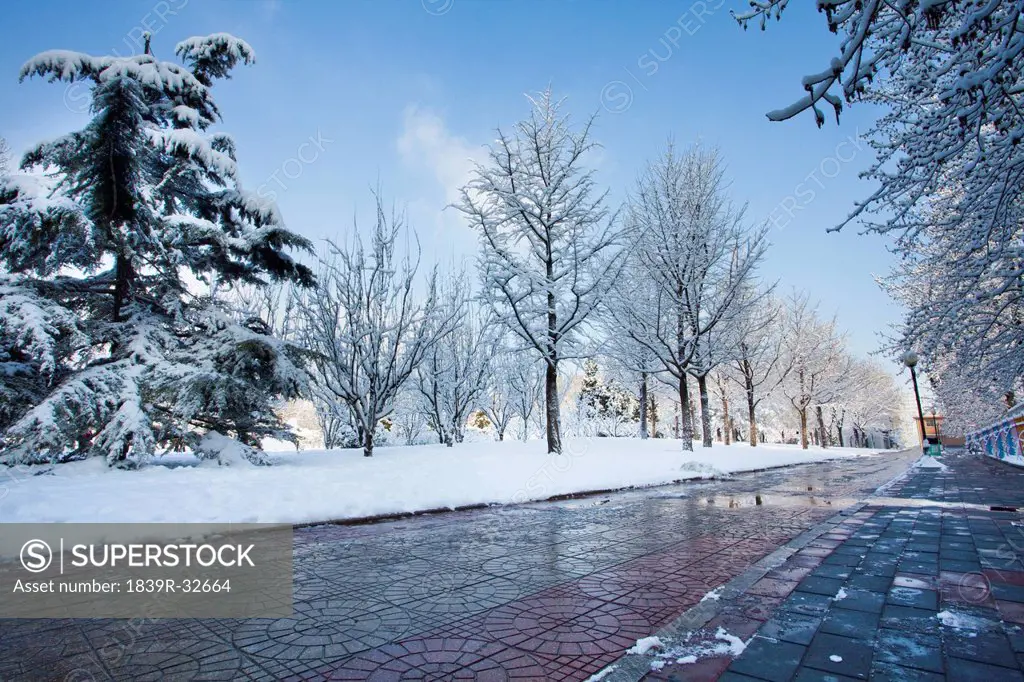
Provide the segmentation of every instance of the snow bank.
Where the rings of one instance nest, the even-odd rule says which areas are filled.
[[[645,655],[653,649],[664,649],[664,645],[658,636],[650,636],[637,640],[634,646],[627,650],[627,654]]]
[[[913,463],[912,467],[917,468],[944,471],[948,470],[948,467],[940,461],[934,457],[929,455],[924,455]]]
[[[312,451],[271,453],[274,466],[195,467],[196,459],[186,455],[158,458],[155,464],[134,472],[109,469],[98,459],[55,466],[49,475],[35,476],[35,469],[9,469],[0,479],[0,522],[175,522],[300,523],[372,516],[485,503],[516,503],[576,492],[670,483],[675,480],[699,477],[699,463],[726,473],[865,455],[873,451],[852,449],[802,450],[795,446],[767,445],[754,448],[741,444],[682,453],[679,440],[599,439],[568,439],[563,455],[546,455],[543,442],[464,443],[448,448],[438,445],[378,448],[372,458],[364,458],[359,450]]]

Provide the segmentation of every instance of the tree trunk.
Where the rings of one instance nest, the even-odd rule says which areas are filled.
[[[729,413],[729,408],[728,399],[724,395],[722,399],[723,413],[724,441],[724,445],[731,445],[732,441],[731,426],[731,419]]]
[[[716,381],[723,410],[723,425],[722,430],[725,445],[730,445],[732,441],[731,422],[729,411],[729,405],[728,398],[721,374],[716,374]]]
[[[819,434],[819,442],[822,448],[828,448],[828,434],[824,423],[822,407],[819,404],[816,408],[816,417]]]
[[[640,426],[640,439],[646,439],[649,437],[647,424],[648,412],[648,390],[647,373],[642,371],[641,376],[639,392],[639,404],[640,412],[639,416]]]
[[[123,256],[117,255],[115,263],[115,277],[114,296],[112,316],[115,323],[120,322],[123,307],[129,295],[130,284],[132,279],[131,264],[129,260]]]
[[[699,375],[697,378],[701,411],[702,441],[702,447],[709,448],[713,446],[713,436],[711,420],[710,401],[706,375]]]
[[[650,397],[650,407],[649,411],[651,424],[651,436],[657,439],[658,435],[657,425],[658,427],[658,416],[656,396],[652,394]]]
[[[546,364],[545,381],[546,432],[548,453],[561,453],[562,447],[560,438],[559,409],[557,383],[557,359],[553,359]],[[549,347],[549,352],[554,356],[554,350]]]
[[[806,450],[809,446],[808,440],[806,407],[798,408],[800,424],[801,448]]]
[[[752,382],[749,377],[745,379],[745,390],[748,413],[749,431],[749,438],[751,447],[756,447],[758,442],[755,412],[756,405],[754,395],[754,388]]]
[[[693,451],[693,423],[691,418],[690,403],[688,391],[688,384],[686,374],[683,374],[679,380],[679,389],[680,415],[681,422],[680,429],[680,436],[682,443],[682,449],[685,451]]]
[[[363,433],[364,437],[363,441],[364,451],[364,457],[372,457],[374,446],[373,439],[374,433],[374,429],[371,428],[367,429],[363,429]]]

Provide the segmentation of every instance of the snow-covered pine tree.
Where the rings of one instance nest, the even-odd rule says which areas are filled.
[[[308,249],[310,243],[286,229],[275,206],[239,187],[234,145],[229,136],[209,130],[221,118],[209,87],[238,64],[253,63],[253,51],[246,43],[225,33],[185,40],[176,47],[183,64],[158,60],[150,53],[129,57],[92,56],[68,51],[47,51],[26,62],[20,76],[92,84],[91,119],[83,129],[30,149],[21,163],[23,173],[6,178],[0,190],[0,261],[6,270],[0,332],[6,355],[31,368],[40,395],[0,433],[0,456],[5,463],[32,463],[98,455],[119,466],[135,466],[162,449],[192,447],[202,455],[217,456],[224,451],[260,462],[259,438],[291,435],[272,410],[274,399],[295,395],[303,380],[295,349],[269,335],[265,324],[253,319],[244,324],[207,293],[188,288],[187,277],[228,286],[238,283],[262,285],[269,279],[311,284],[312,272],[288,256],[287,248]],[[21,331],[26,315],[33,323],[30,335]]]
[[[545,420],[548,452],[562,452],[558,376],[559,361],[579,354],[574,349],[583,327],[618,275],[616,218],[606,208],[606,193],[597,193],[592,171],[584,167],[587,154],[596,146],[590,137],[591,119],[579,130],[574,130],[559,101],[547,90],[531,101],[531,117],[517,123],[511,135],[499,130],[497,142],[489,148],[489,162],[477,166],[473,179],[462,189],[458,207],[481,236],[480,269],[483,299],[499,320],[545,363]]]

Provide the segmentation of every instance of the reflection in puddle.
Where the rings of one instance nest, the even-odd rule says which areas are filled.
[[[812,495],[788,494],[783,493],[779,494],[750,493],[744,494],[702,498],[697,500],[698,504],[706,506],[721,506],[731,509],[765,506],[778,507],[810,507],[833,506],[849,506],[858,501],[854,498],[844,497],[830,498]]]

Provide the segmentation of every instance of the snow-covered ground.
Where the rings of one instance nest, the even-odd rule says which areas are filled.
[[[276,464],[271,467],[199,465],[188,455],[159,458],[155,464],[138,471],[111,470],[99,459],[56,466],[48,475],[32,475],[13,468],[0,483],[0,522],[316,522],[484,503],[515,503],[582,491],[662,484],[677,480],[870,454],[876,451],[847,448],[801,450],[798,446],[768,445],[751,448],[744,444],[714,447],[683,454],[678,440],[600,439],[568,439],[564,455],[548,456],[542,441],[462,443],[452,448],[435,445],[378,448],[373,458],[364,458],[359,450],[283,452],[273,454]]]

